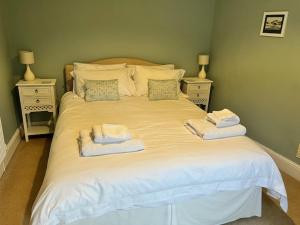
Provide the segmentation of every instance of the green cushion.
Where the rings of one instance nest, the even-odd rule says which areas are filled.
[[[175,79],[161,80],[157,80],[149,79],[148,82],[148,94],[149,100],[177,100],[178,98],[178,81]]]
[[[118,100],[120,99],[118,85],[118,81],[119,80],[116,79],[112,80],[85,80],[85,100],[88,101],[101,101]]]

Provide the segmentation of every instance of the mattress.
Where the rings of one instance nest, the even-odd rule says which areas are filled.
[[[40,191],[33,208],[32,217],[32,225],[47,225],[66,224],[83,219],[100,216],[119,210],[126,210],[144,207],[157,207],[224,191],[237,191],[253,187],[266,187],[272,195],[280,199],[280,203],[283,209],[287,211],[287,201],[285,188],[279,170],[272,159],[261,147],[248,137],[244,136],[208,141],[204,141],[197,136],[191,134],[183,125],[184,121],[188,119],[202,118],[207,114],[183,97],[178,100],[150,101],[145,97],[124,97],[120,101],[102,102],[87,102],[70,92],[63,96],[60,109],[60,114],[54,135],[49,157],[47,171]],[[144,140],[145,150],[140,152],[92,157],[81,157],[79,150],[77,138],[80,130],[91,128],[94,124],[115,123],[127,125],[136,137]]]

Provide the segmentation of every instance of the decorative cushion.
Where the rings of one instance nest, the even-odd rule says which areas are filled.
[[[178,98],[178,81],[175,79],[161,80],[157,80],[149,79],[148,82],[148,94],[149,100],[177,100]]]
[[[85,100],[88,101],[99,101],[114,100],[118,100],[120,99],[118,87],[118,81],[119,80],[116,79],[112,80],[85,80]]]

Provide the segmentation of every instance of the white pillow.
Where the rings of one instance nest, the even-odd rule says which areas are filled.
[[[131,73],[130,69],[124,68],[123,69],[111,70],[98,70],[76,71],[76,78],[75,76],[76,84],[76,94],[81,97],[84,98],[85,94],[85,80],[107,80],[118,79],[119,92],[120,96],[128,96],[135,95],[135,87],[133,81],[130,79]]]
[[[148,81],[149,79],[160,80],[175,79],[179,82],[183,77],[185,70],[181,69],[162,69],[148,68],[141,66],[136,66],[136,69],[134,75],[134,82],[137,96],[147,95],[148,93]]]
[[[148,68],[161,69],[175,69],[175,65],[173,64],[157,65],[152,66],[136,65],[127,65],[129,64],[125,65],[128,66],[126,67],[132,69],[132,79],[134,79],[134,74],[137,66],[142,67]]]
[[[77,62],[73,63],[73,71],[69,72],[71,73],[70,74],[73,78],[73,93],[76,93],[76,82],[74,81],[76,76],[76,74],[74,71],[85,70],[108,70],[117,69],[126,68],[126,63],[120,64],[104,64],[104,65],[88,63],[75,63]]]
[[[119,69],[124,68],[126,67],[126,63],[120,64],[115,64],[103,65],[99,64],[83,63],[73,63],[74,68],[75,72],[77,70],[104,70]]]
[[[175,69],[175,65],[173,64],[157,65],[152,66],[136,65],[130,65],[130,64],[126,66],[129,68],[136,68],[137,66],[142,67],[150,68],[161,69]]]

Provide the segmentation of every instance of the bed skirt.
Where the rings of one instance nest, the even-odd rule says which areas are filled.
[[[261,205],[262,199],[260,187],[253,187],[248,189],[237,191],[230,191],[222,192],[212,195],[198,197],[195,199],[176,203],[158,207],[148,208],[139,208],[128,210],[121,210],[106,214],[102,216],[78,221],[72,223],[69,225],[215,225],[222,224],[242,218],[245,218],[255,216],[261,216]]]

